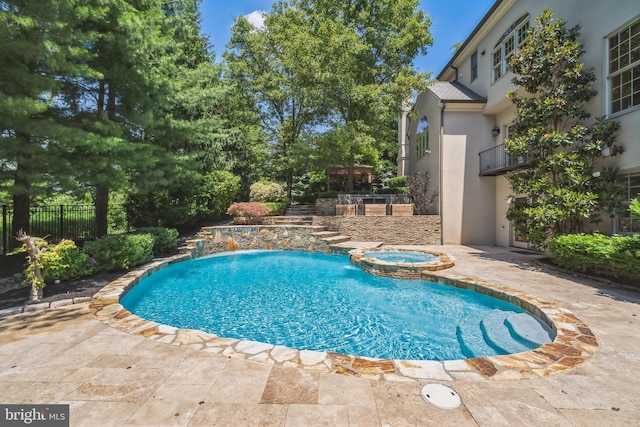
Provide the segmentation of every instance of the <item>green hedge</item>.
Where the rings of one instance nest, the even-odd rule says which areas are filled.
[[[268,215],[271,216],[280,216],[285,214],[287,209],[290,204],[288,199],[285,198],[286,200],[282,202],[262,202],[263,205],[267,206],[272,209],[271,210]]]
[[[96,263],[96,266],[99,271],[104,272],[122,269],[127,269],[144,263],[150,261],[153,257],[154,239],[152,235],[148,234],[132,234],[108,235],[91,242],[86,242],[84,248]]]
[[[153,254],[157,256],[165,254],[176,248],[179,233],[175,228],[153,227],[144,227],[138,230],[138,234],[149,234],[153,237],[154,243],[153,250]]]
[[[577,234],[558,236],[552,239],[548,248],[548,252],[559,266],[575,271],[626,279],[637,279],[640,275],[640,235],[628,236],[605,236],[594,232],[594,234]]]

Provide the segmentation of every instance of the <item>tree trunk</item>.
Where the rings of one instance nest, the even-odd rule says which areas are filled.
[[[100,237],[106,235],[108,231],[108,210],[109,190],[108,186],[98,184],[96,187],[96,193],[94,202],[95,208],[95,225],[96,237]]]
[[[354,164],[355,160],[353,152],[352,152],[350,156],[347,172],[347,184],[346,182],[348,192],[353,192],[354,188]]]
[[[42,272],[39,261],[39,256],[40,252],[35,243],[34,238],[30,236],[22,230],[17,233],[16,241],[25,243],[27,247],[27,251],[29,258],[29,267],[32,271],[32,283],[30,295],[30,301],[36,301],[43,299],[43,293],[44,281]]]
[[[22,230],[27,234],[30,230],[30,194],[31,182],[29,178],[30,170],[30,166],[26,163],[19,162],[17,166],[12,190],[13,192],[13,206],[12,231],[14,235]],[[10,247],[13,248],[18,247],[17,242],[11,238]]]

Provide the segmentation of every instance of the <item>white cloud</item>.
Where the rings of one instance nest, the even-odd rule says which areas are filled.
[[[249,14],[244,16],[248,21],[251,24],[257,29],[261,29],[264,28],[264,23],[266,16],[266,12],[258,10],[255,10]]]

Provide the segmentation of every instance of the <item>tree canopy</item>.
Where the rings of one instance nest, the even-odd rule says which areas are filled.
[[[401,102],[426,86],[428,76],[416,72],[411,62],[431,44],[430,20],[418,7],[418,0],[379,0],[365,1],[306,0],[276,1],[262,28],[255,28],[243,17],[237,19],[223,61],[217,62],[206,37],[201,34],[199,0],[112,0],[0,0],[0,189],[14,205],[13,230],[29,230],[31,204],[47,194],[77,195],[79,201],[90,198],[95,206],[97,236],[107,233],[107,212],[114,193],[128,204],[129,218],[137,225],[185,225],[223,214],[232,200],[249,198],[250,185],[266,177],[286,184],[289,198],[294,184],[329,166],[352,166],[360,162],[377,162],[383,156],[393,156],[395,144],[395,120]]]
[[[277,1],[262,28],[254,28],[244,17],[237,20],[225,57],[230,68],[229,77],[246,89],[246,95],[261,114],[262,123],[269,132],[275,168],[287,182],[290,191],[293,174],[304,169],[311,159],[316,166],[347,166],[351,172],[353,166],[364,159],[376,159],[395,138],[394,127],[389,125],[391,116],[395,119],[403,100],[426,87],[428,76],[416,72],[412,65],[412,60],[432,43],[429,18],[418,8],[417,0],[383,0],[346,2],[322,0]]]

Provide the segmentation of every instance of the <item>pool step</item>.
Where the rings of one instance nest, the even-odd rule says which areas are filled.
[[[531,347],[536,347],[554,340],[555,338],[555,332],[546,324],[536,317],[531,316],[526,313],[517,313],[508,316],[505,320],[505,324],[514,338],[523,343]]]
[[[457,328],[456,333],[463,355],[468,358],[481,357],[498,354],[499,355],[523,352],[553,340],[554,334],[548,326],[526,313],[518,313],[510,311],[493,310],[487,314],[467,317]]]
[[[483,318],[480,325],[485,341],[500,354],[504,354],[517,353],[529,350],[530,348],[515,337],[511,333],[505,322],[508,317],[518,313],[512,312],[493,311]]]

